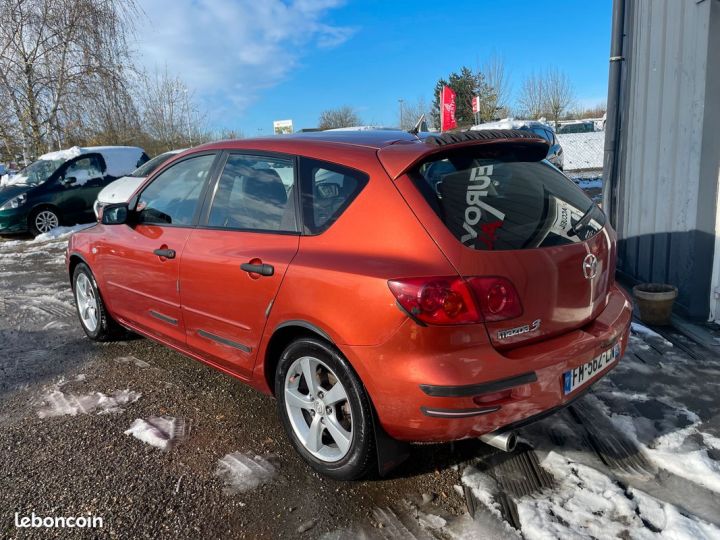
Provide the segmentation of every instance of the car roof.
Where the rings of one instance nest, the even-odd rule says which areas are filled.
[[[403,141],[418,141],[419,137],[406,131],[382,129],[373,130],[331,130],[312,132],[306,132],[275,136],[221,141],[206,144],[198,148],[248,148],[274,146],[280,148],[292,146],[305,145],[310,147],[328,143],[339,146],[348,145],[364,147],[375,150]]]
[[[354,131],[325,131],[300,133],[268,137],[220,141],[210,143],[194,148],[192,153],[204,150],[256,150],[301,155],[318,155],[327,154],[328,161],[335,161],[333,153],[342,156],[342,149],[364,152],[368,158],[377,157],[390,176],[395,179],[415,164],[429,156],[447,150],[449,146],[460,146],[464,147],[482,144],[502,143],[506,144],[515,143],[527,146],[543,146],[538,151],[544,158],[547,153],[547,141],[528,131],[508,130],[490,130],[458,132],[441,134],[424,132],[416,135],[406,131],[396,130],[359,130]]]

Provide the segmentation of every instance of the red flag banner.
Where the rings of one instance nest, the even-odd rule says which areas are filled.
[[[444,131],[456,128],[457,124],[455,117],[456,104],[455,102],[456,94],[449,86],[443,86],[441,94],[441,131]]]

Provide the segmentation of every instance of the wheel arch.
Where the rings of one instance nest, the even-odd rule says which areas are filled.
[[[271,393],[275,395],[274,381],[275,377],[275,371],[279,362],[281,354],[290,343],[303,337],[318,338],[337,348],[337,346],[327,332],[313,324],[302,320],[291,320],[279,324],[274,330],[266,347],[263,362],[263,371],[265,382]]]
[[[74,287],[72,280],[74,273],[75,269],[81,262],[85,264],[90,268],[90,266],[84,258],[80,255],[76,253],[72,253],[69,258],[68,263],[68,269],[70,282],[72,287]]]
[[[319,338],[338,350],[342,354],[341,350],[327,333],[317,326],[302,320],[285,321],[276,327],[265,350],[263,365],[265,383],[273,395],[275,395],[275,371],[282,353],[291,342],[302,337]],[[375,453],[379,475],[383,477],[409,457],[409,444],[394,439],[388,435],[381,424],[373,399],[356,369],[348,359],[349,368],[354,371],[365,391],[370,404],[372,424],[375,444]]]

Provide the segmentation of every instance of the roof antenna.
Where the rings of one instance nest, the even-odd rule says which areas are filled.
[[[428,132],[427,122],[425,120],[425,114],[422,114],[414,127],[407,131],[411,134],[417,136],[419,132]]]

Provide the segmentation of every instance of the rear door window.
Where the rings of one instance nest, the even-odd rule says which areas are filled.
[[[416,185],[439,217],[458,240],[467,247],[478,250],[506,250],[529,249],[570,244],[585,241],[601,230],[605,221],[604,214],[578,187],[549,164],[543,162],[515,160],[512,155],[485,157],[471,151],[462,151],[422,164],[412,175]]]
[[[294,176],[294,161],[290,159],[234,154],[229,156],[217,185],[208,216],[207,226],[213,228],[253,231],[263,231],[292,233],[298,231],[295,207]]]
[[[301,158],[302,199],[304,232],[308,234],[319,234],[331,226],[345,210],[368,182],[368,175],[357,170],[331,163],[305,158]]]

